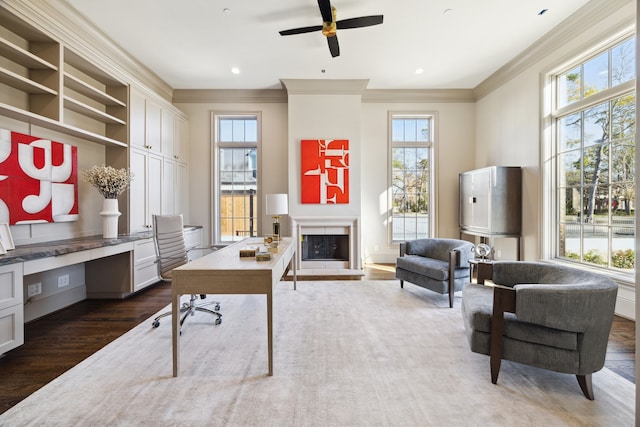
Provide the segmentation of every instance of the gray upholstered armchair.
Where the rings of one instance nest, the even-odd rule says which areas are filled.
[[[396,278],[400,279],[400,286],[404,287],[404,280],[422,287],[443,294],[449,294],[449,305],[453,308],[454,293],[462,289],[466,283],[470,282],[470,266],[469,261],[474,255],[473,250],[475,246],[471,243],[463,240],[439,238],[426,238],[400,243],[400,255],[397,259],[396,266]]]
[[[570,267],[537,262],[494,261],[490,279],[499,286],[469,285],[463,289],[462,312],[466,334],[472,351],[490,356],[491,380],[496,384],[502,359],[564,373],[575,374],[586,398],[593,400],[592,374],[604,366],[608,339],[613,319],[618,285],[606,276]],[[485,277],[478,277],[478,283],[482,283]]]

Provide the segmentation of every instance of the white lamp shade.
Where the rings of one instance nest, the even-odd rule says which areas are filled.
[[[288,194],[266,194],[266,215],[284,215],[288,214]]]

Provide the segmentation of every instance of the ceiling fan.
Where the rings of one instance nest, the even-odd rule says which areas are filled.
[[[383,15],[376,15],[352,18],[336,21],[336,9],[330,4],[330,0],[318,0],[318,4],[323,21],[322,25],[303,27],[280,31],[279,34],[283,36],[299,34],[317,31],[321,30],[323,35],[327,37],[328,44],[332,57],[336,57],[340,55],[340,50],[336,34],[338,30],[371,26],[383,23]]]

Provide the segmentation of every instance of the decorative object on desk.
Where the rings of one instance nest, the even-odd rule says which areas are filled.
[[[15,246],[12,237],[9,226],[9,224],[5,223],[0,223],[0,242],[5,250],[14,250]]]
[[[11,131],[7,129],[0,129],[0,198],[0,221],[15,224],[50,223],[76,221],[78,217],[78,186],[77,147],[38,137]]]
[[[261,252],[256,254],[256,261],[270,261],[272,258],[272,254],[268,252]]]
[[[240,249],[239,252],[239,256],[242,258],[256,257],[257,250],[254,248],[247,248],[243,249]]]
[[[273,241],[273,237],[270,235],[265,235],[264,238],[264,244],[266,245],[270,245]]]
[[[274,253],[279,253],[279,246],[278,242],[274,242],[267,246],[267,252]]]
[[[124,168],[118,169],[108,166],[94,166],[87,170],[82,170],[82,177],[84,181],[94,186],[103,197],[107,199],[115,199],[128,188],[133,178],[133,174]]]
[[[343,139],[335,140],[301,140],[301,203],[306,204],[349,204],[349,140]]]
[[[273,239],[276,241],[280,241],[281,236],[280,233],[280,224],[279,220],[280,216],[288,214],[288,194],[266,194],[266,211],[267,215],[271,215],[274,219],[273,228]]]
[[[118,200],[116,199],[105,198],[103,201],[103,209],[100,213],[103,219],[103,238],[108,239],[112,239],[117,238],[118,232],[118,219],[121,214],[118,210]]]
[[[99,213],[103,218],[103,238],[116,238],[118,233],[118,218],[121,214],[118,210],[118,202],[117,197],[128,188],[133,178],[133,174],[125,168],[119,169],[104,165],[102,166],[93,166],[91,169],[82,171],[82,177],[84,181],[89,183],[96,188],[101,195],[105,198],[103,202],[103,210]]]
[[[481,244],[476,245],[475,250],[476,255],[480,257],[482,261],[484,261],[489,257],[490,257],[493,251],[491,247],[489,245],[481,243]]]

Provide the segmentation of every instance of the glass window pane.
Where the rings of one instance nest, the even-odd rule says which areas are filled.
[[[219,119],[219,141],[224,142],[231,142],[233,137],[233,131],[232,120],[226,119]]]
[[[253,119],[251,120],[245,120],[245,136],[244,141],[249,142],[257,142],[257,120]]]
[[[612,87],[633,80],[635,77],[635,55],[636,51],[635,46],[635,38],[631,38],[612,49]]]
[[[558,151],[561,152],[571,149],[579,148],[581,141],[582,121],[580,112],[579,114],[574,114],[561,118],[558,122]]]
[[[612,140],[631,138],[635,135],[635,110],[635,102],[636,98],[635,95],[630,95],[616,99],[612,102],[611,123]]]
[[[404,141],[416,141],[417,139],[417,133],[416,120],[412,119],[404,119]]]
[[[425,119],[418,119],[416,122],[418,131],[417,136],[417,141],[424,142],[430,141],[430,137],[429,120]]]
[[[395,173],[395,171],[402,171],[406,168],[405,163],[405,148],[392,148],[392,169]]]
[[[605,144],[591,147],[587,149],[585,149],[583,157],[583,169],[584,173],[583,182],[586,185],[594,185],[600,183],[609,183],[608,172],[608,156],[607,154],[609,146]]]
[[[581,99],[581,67],[577,67],[561,75],[557,79],[558,92],[557,99],[558,107],[563,107],[571,103]]]
[[[604,103],[597,106],[584,110],[584,141],[583,143],[585,147],[595,144],[599,144],[609,140],[609,126],[610,122],[609,111],[609,103]]]
[[[404,135],[404,125],[402,120],[400,119],[392,119],[392,141],[403,141],[405,140]]]
[[[561,188],[557,191],[559,195],[558,199],[560,210],[560,222],[578,222],[581,204],[581,194],[578,188]]]
[[[583,72],[584,78],[584,98],[588,97],[609,87],[609,55],[607,51],[590,60],[584,64]]]
[[[239,120],[235,119],[237,120],[233,120],[233,137],[232,141],[235,142],[240,142],[244,141],[245,132],[244,131],[244,120]]]
[[[581,168],[581,162],[580,151],[575,150],[559,155],[558,158],[558,175],[559,185],[564,187],[569,186],[577,186],[581,184],[581,178],[580,174]]]

